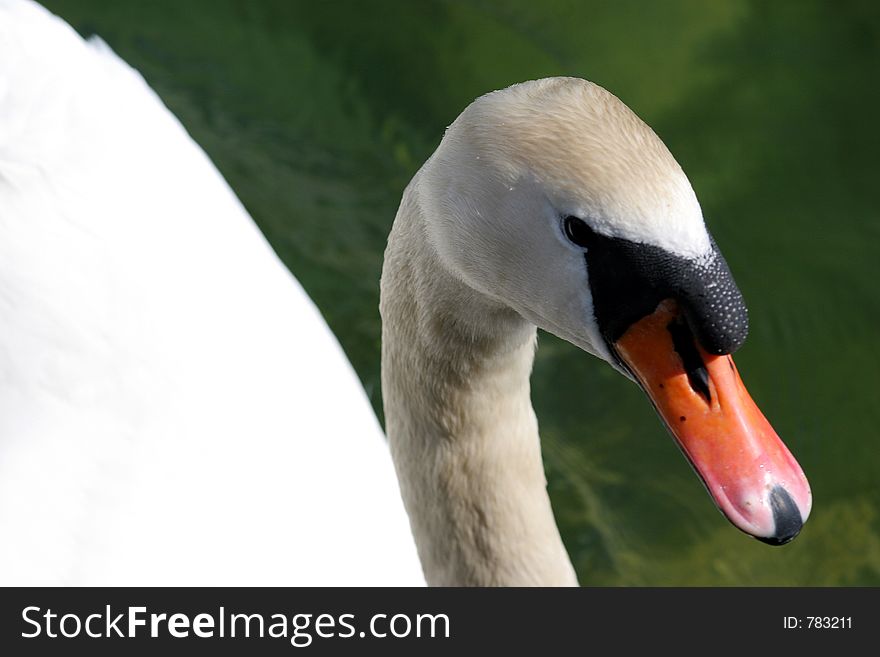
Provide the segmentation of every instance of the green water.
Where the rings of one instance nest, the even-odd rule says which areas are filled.
[[[877,116],[880,96],[880,6],[875,2],[718,1],[534,2],[111,2],[61,0],[46,3],[84,34],[98,33],[145,77],[215,161],[283,259],[314,298],[350,356],[377,410],[380,406],[378,281],[385,238],[403,188],[461,109],[476,95],[520,80],[559,74],[582,76],[608,87],[657,130],[690,176],[707,219],[749,304],[753,329],[736,360],[752,394],[802,464],[812,483],[815,510],[799,539],[785,548],[772,548],[742,535],[723,519],[635,386],[585,354],[549,335],[542,335],[532,384],[554,509],[582,582],[609,585],[880,585],[879,386],[880,295],[877,291],[880,221]]]

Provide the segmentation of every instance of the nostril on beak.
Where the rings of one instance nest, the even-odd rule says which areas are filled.
[[[787,491],[780,486],[775,486],[771,492],[769,498],[775,525],[775,535],[770,537],[756,537],[761,541],[771,545],[779,546],[788,543],[798,535],[803,526],[802,516],[798,507]]]
[[[688,377],[691,388],[705,399],[707,403],[711,403],[711,396],[708,371],[696,346],[695,338],[687,323],[680,317],[668,324],[667,329],[671,335],[674,349],[678,353]]]

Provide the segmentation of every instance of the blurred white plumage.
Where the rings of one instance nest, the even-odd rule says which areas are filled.
[[[353,370],[314,305],[275,255],[217,170],[141,78],[97,39],[86,43],[62,21],[30,2],[0,0],[0,551],[0,584],[229,585],[419,584],[424,582],[383,435]]]

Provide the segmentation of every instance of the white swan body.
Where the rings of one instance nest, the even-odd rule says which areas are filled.
[[[221,584],[420,583],[413,538],[429,584],[576,584],[576,577],[557,530],[546,489],[528,379],[539,326],[598,356],[642,386],[725,515],[744,532],[778,545],[796,536],[810,512],[811,493],[803,473],[746,392],[729,355],[745,339],[747,320],[741,296],[705,225],[690,183],[660,139],[611,94],[581,79],[561,78],[524,83],[480,98],[465,110],[406,190],[388,242],[382,278],[383,386],[388,435],[401,490],[396,490],[381,433],[348,363],[311,302],[285,270],[213,166],[139,77],[99,42],[86,45],[65,25],[34,5],[0,1],[0,456],[0,583]],[[409,513],[410,535],[398,494]]]
[[[341,584],[420,584],[423,580],[383,436],[354,372],[317,310],[272,251],[219,173],[139,76],[99,41],[85,43],[63,22],[31,3],[0,1],[0,536],[0,584],[226,585]]]

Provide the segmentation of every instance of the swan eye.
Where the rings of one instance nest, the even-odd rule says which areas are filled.
[[[573,243],[581,247],[588,247],[595,236],[594,232],[585,221],[575,216],[567,216],[564,220],[564,231],[567,238]]]

